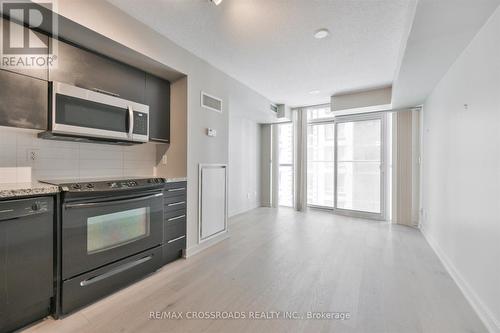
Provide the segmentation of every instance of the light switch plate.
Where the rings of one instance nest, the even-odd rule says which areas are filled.
[[[217,133],[217,131],[215,129],[211,128],[207,128],[207,136],[212,137],[216,137]]]

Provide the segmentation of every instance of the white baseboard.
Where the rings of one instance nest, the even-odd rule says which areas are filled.
[[[424,226],[420,223],[420,229],[428,243],[434,251],[447,271],[456,283],[470,304],[484,324],[490,333],[500,333],[500,323],[494,316],[488,307],[484,304],[476,293],[455,267],[451,261],[434,239],[426,232]]]
[[[234,211],[230,211],[228,214],[228,218],[231,218],[245,213],[260,207],[262,206],[258,203],[256,203],[253,206],[238,210]]]

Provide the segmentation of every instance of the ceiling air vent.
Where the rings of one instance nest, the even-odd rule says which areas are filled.
[[[201,92],[201,106],[210,110],[222,113],[222,100],[216,97],[210,95],[204,92]]]

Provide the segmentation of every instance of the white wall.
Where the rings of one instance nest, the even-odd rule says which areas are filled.
[[[241,116],[230,113],[229,134],[229,163],[228,204],[229,216],[233,216],[255,208],[260,206],[260,137],[260,125],[254,121]]]
[[[0,127],[0,183],[30,182],[36,180],[75,178],[79,179],[93,177],[153,176],[155,172],[156,158],[156,148],[154,144],[137,145],[128,147],[70,142],[45,140],[37,138],[38,131],[5,127]],[[35,150],[38,157],[35,161],[30,160],[28,153]]]
[[[497,10],[445,75],[424,104],[423,125],[423,203],[424,213],[422,224],[424,233],[444,262],[461,288],[492,331],[500,331],[500,156],[500,9]]]
[[[229,174],[241,175],[238,163],[232,167],[232,161],[237,160],[229,157],[229,143],[234,136],[229,133],[229,114],[233,112],[241,112],[246,114],[247,119],[255,119],[260,116],[266,116],[269,112],[269,101],[234,79],[174,43],[105,1],[97,0],[58,0],[58,12],[68,18],[135,50],[188,76],[187,90],[188,130],[187,174],[188,178],[187,237],[188,254],[199,251],[198,240],[198,163],[229,163]],[[208,111],[200,107],[200,90],[223,99],[223,114]],[[246,197],[247,189],[235,192],[233,188],[230,197],[244,194],[245,198],[231,198],[229,211],[234,212],[240,211],[241,203],[247,201]],[[217,137],[211,138],[206,136],[206,127],[217,129]],[[260,183],[256,180],[254,187],[258,189]],[[254,151],[250,151],[249,155],[259,155]],[[251,175],[250,179],[258,179],[257,175]],[[252,172],[246,169],[245,173]],[[247,202],[248,207],[253,206]]]

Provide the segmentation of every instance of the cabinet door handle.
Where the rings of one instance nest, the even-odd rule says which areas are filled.
[[[168,241],[168,245],[169,244],[182,239],[186,237],[185,236],[181,236],[181,237],[176,238]]]
[[[168,192],[172,192],[185,190],[187,188],[183,187],[182,188],[178,188],[168,189]]]
[[[171,206],[175,206],[184,204],[187,202],[183,201],[181,202],[180,202],[168,204],[169,208]]]
[[[116,97],[120,97],[120,95],[116,93],[111,92],[97,88],[92,89],[96,92],[112,96]]]
[[[169,143],[169,140],[165,139],[162,139],[151,137],[150,140],[153,140],[165,143]]]
[[[186,215],[182,215],[180,216],[179,216],[171,218],[170,218],[166,221],[169,222],[180,219],[186,217]]]

